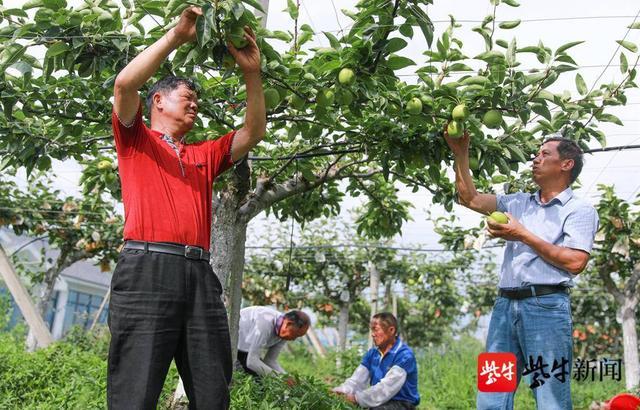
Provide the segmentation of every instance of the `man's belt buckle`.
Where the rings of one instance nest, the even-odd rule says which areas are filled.
[[[203,252],[202,248],[187,245],[184,249],[185,249],[184,256],[189,259],[193,259],[198,260],[202,259]]]

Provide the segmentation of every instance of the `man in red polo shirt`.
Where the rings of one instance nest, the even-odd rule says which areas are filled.
[[[150,128],[143,122],[141,102],[138,91],[158,69],[172,51],[196,38],[195,21],[201,10],[191,6],[182,13],[177,25],[136,57],[117,76],[114,92],[113,126],[125,209],[124,247],[113,275],[109,316],[109,324],[112,336],[108,363],[107,400],[110,409],[155,409],[171,360],[175,359],[192,409],[223,409],[229,406],[229,385],[232,369],[230,343],[226,311],[221,298],[222,288],[209,263],[209,243],[211,219],[212,188],[215,178],[245,156],[264,136],[266,120],[260,69],[260,54],[252,31],[246,27],[245,36],[249,45],[241,49],[228,46],[243,74],[247,92],[245,126],[214,141],[185,144],[184,137],[193,127],[198,111],[196,87],[191,80],[171,76],[163,78],[152,87],[147,98]]]

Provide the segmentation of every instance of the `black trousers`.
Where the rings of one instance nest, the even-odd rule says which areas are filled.
[[[246,352],[238,350],[237,355],[238,362],[239,362],[243,369],[246,373],[256,377],[260,376],[254,371],[249,368],[248,369],[247,362],[248,352]]]
[[[128,249],[121,251],[112,280],[108,322],[112,337],[110,346],[108,364],[107,397],[109,409],[155,409],[172,359],[175,359],[178,371],[182,378],[191,409],[228,409],[230,400],[228,388],[232,374],[231,352],[228,323],[225,307],[221,299],[222,288],[208,261],[188,259],[182,256]]]

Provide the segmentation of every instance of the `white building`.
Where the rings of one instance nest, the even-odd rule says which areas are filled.
[[[99,267],[89,260],[77,262],[63,271],[55,283],[54,292],[50,306],[43,318],[48,326],[54,338],[58,339],[65,335],[76,324],[86,329],[91,326],[107,292],[111,281],[111,273],[101,272]],[[29,239],[17,237],[8,229],[0,229],[0,243],[9,255]],[[45,241],[32,243],[20,251],[22,256],[36,263],[40,260],[42,247],[47,245]],[[23,320],[18,308],[12,300],[14,311],[9,325],[14,326],[18,321]],[[106,324],[108,312],[108,302],[100,315],[99,323]],[[47,250],[47,256],[53,257],[54,262],[58,252],[54,250]],[[9,294],[4,284],[0,281],[0,294]]]

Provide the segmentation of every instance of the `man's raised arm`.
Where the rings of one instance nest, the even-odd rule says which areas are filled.
[[[228,47],[229,51],[242,71],[246,86],[247,96],[246,102],[247,106],[244,125],[235,135],[232,147],[232,161],[237,161],[246,155],[255,145],[261,141],[264,136],[266,129],[266,113],[263,88],[261,77],[260,52],[256,43],[254,34],[247,26],[245,29],[245,39],[249,42],[247,46],[241,49],[237,49],[229,42]]]
[[[114,87],[114,110],[121,123],[126,125],[132,123],[139,108],[139,98],[138,91],[158,69],[170,53],[184,43],[192,41],[196,38],[195,24],[197,16],[202,14],[201,9],[197,7],[188,7],[181,15],[178,24],[158,40],[133,59],[117,76]]]
[[[495,195],[478,193],[471,177],[469,166],[469,134],[465,131],[463,136],[458,138],[449,137],[445,126],[444,136],[447,143],[453,152],[455,160],[454,168],[456,176],[456,187],[460,204],[475,211],[485,214],[489,214],[497,210],[497,200]]]

